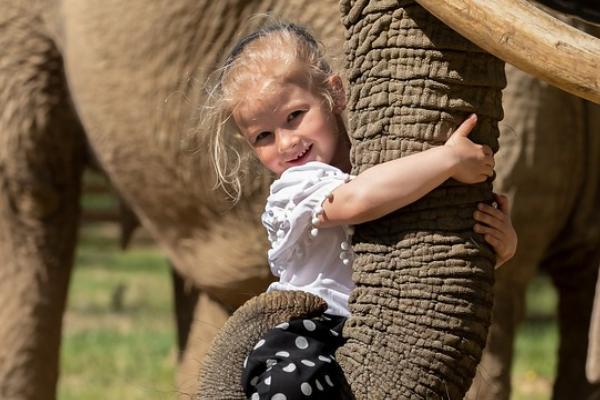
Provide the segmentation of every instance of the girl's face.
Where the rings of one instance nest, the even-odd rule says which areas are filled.
[[[339,77],[334,77],[336,87],[334,91],[334,105],[332,110],[324,99],[301,83],[291,81],[269,85],[267,90],[259,90],[258,93],[246,95],[246,100],[233,110],[233,118],[243,136],[248,140],[262,164],[279,176],[290,167],[302,165],[311,161],[318,161],[332,165],[344,170],[349,170],[349,143],[344,129],[338,125],[339,115],[345,107],[345,98]]]

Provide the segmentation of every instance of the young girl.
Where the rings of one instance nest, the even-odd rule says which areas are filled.
[[[492,150],[468,140],[468,135],[475,125],[476,117],[470,116],[442,146],[375,166],[356,177],[350,176],[349,141],[341,115],[346,105],[344,91],[340,77],[332,72],[314,38],[303,28],[289,24],[281,24],[260,30],[242,39],[226,58],[215,93],[219,100],[215,102],[219,123],[215,128],[214,155],[217,172],[222,184],[239,192],[238,171],[231,170],[227,150],[231,145],[235,132],[246,141],[259,161],[279,177],[272,185],[262,219],[271,245],[268,258],[272,272],[279,280],[270,285],[269,290],[298,290],[310,292],[324,299],[329,306],[324,317],[289,321],[268,332],[256,345],[244,364],[243,385],[248,398],[283,400],[337,398],[344,383],[343,375],[332,354],[343,342],[341,331],[348,312],[348,297],[354,286],[351,277],[352,252],[350,244],[353,225],[376,219],[417,200],[450,178],[466,183],[483,182],[493,174],[494,161]],[[479,222],[474,227],[496,251],[499,266],[512,257],[516,247],[516,235],[510,221],[508,200],[503,196],[497,196],[499,209],[481,203],[473,217]]]

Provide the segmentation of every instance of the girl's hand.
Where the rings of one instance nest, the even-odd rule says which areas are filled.
[[[477,121],[477,115],[473,114],[463,122],[445,143],[445,145],[452,153],[455,163],[451,177],[461,182],[469,184],[482,182],[493,175],[494,161],[493,152],[489,146],[476,144],[467,138],[469,134],[475,126]]]
[[[474,231],[483,235],[485,240],[492,246],[497,256],[495,268],[497,268],[513,257],[516,251],[517,243],[517,235],[512,225],[510,217],[510,207],[508,199],[505,195],[494,194],[499,208],[497,209],[484,203],[478,203],[478,209],[473,213],[474,219],[478,222],[474,226]]]

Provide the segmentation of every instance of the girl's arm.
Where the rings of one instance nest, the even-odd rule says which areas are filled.
[[[467,138],[476,123],[476,116],[472,115],[454,132],[445,145],[405,157],[380,164],[368,169],[351,181],[337,188],[323,205],[323,211],[319,216],[318,227],[327,227],[345,224],[358,224],[376,219],[418,200],[448,179],[453,178],[464,183],[476,183],[484,181],[493,174],[494,160],[490,147],[475,144]]]

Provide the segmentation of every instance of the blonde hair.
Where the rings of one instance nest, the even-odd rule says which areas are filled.
[[[323,54],[322,47],[307,30],[297,25],[285,23],[277,23],[254,32],[241,39],[230,52],[222,66],[215,72],[216,80],[208,94],[207,102],[204,108],[202,121],[210,130],[210,156],[216,175],[216,187],[221,187],[236,203],[242,195],[242,185],[253,171],[259,169],[259,164],[247,143],[240,133],[232,117],[232,111],[248,98],[241,94],[249,90],[253,93],[257,92],[257,84],[264,89],[272,83],[292,77],[299,78],[324,99],[332,110],[334,103],[331,87],[326,83],[333,73]]]

